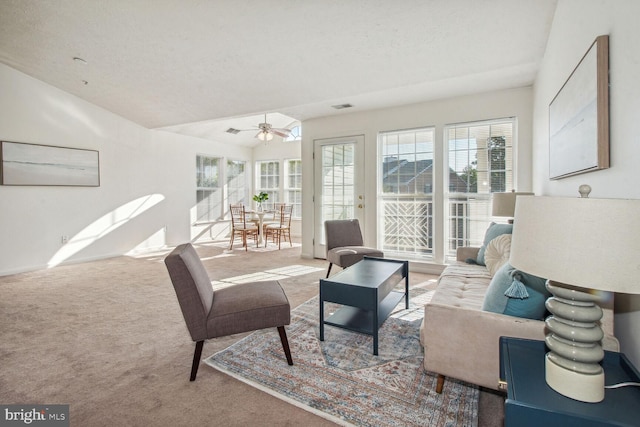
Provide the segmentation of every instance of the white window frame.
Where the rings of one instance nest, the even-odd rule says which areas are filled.
[[[513,117],[452,124],[444,126],[443,141],[445,164],[444,188],[445,209],[444,216],[445,246],[445,256],[449,259],[454,259],[457,246],[481,246],[485,232],[492,221],[491,212],[491,194],[495,192],[510,191],[516,188],[516,176],[517,118]],[[482,145],[487,145],[488,139],[503,136],[499,130],[502,126],[510,126],[511,135],[505,139],[505,168],[495,171],[491,171],[491,161],[488,147],[478,147],[478,142],[470,137],[469,129],[489,126],[488,136]],[[453,151],[464,154],[465,150],[468,159],[474,154],[477,162],[475,193],[470,186],[466,192],[454,191],[450,178],[449,167],[455,170],[461,168],[451,159]],[[451,150],[450,145],[451,141],[461,141],[464,145],[464,138],[460,140],[458,134],[455,139],[450,139],[450,132],[456,132],[463,135],[466,128],[467,136],[467,149]],[[493,185],[491,181],[492,172],[505,173],[504,184],[498,187]],[[471,164],[473,160],[467,160],[467,165]],[[472,147],[474,140],[476,148]]]
[[[223,216],[223,188],[221,184],[223,178],[221,165],[223,161],[223,157],[214,156],[203,154],[196,154],[196,218],[195,223],[209,223],[217,221]],[[216,165],[205,165],[204,161],[215,161]],[[211,171],[205,168],[213,168]],[[210,193],[205,196],[205,192]]]
[[[242,160],[226,159],[225,176],[226,189],[225,208],[232,204],[242,204],[246,205],[249,201],[249,189],[247,177],[247,160]],[[243,167],[242,173],[238,174],[232,173],[234,164],[241,164]]]
[[[480,246],[487,228],[492,221],[500,221],[491,217],[491,182],[487,179],[487,186],[482,187],[481,192],[470,192],[468,187],[462,190],[458,187],[450,188],[452,176],[460,177],[460,173],[450,170],[450,140],[447,133],[452,129],[459,129],[480,126],[489,126],[489,138],[497,136],[492,133],[491,127],[511,125],[510,135],[505,135],[505,152],[507,156],[504,168],[497,172],[505,174],[503,186],[493,187],[494,192],[516,190],[516,181],[517,137],[518,133],[517,118],[513,117],[449,124],[440,129],[442,140],[434,139],[433,156],[434,178],[432,182],[430,205],[428,209],[409,211],[408,206],[425,202],[415,198],[415,193],[407,194],[399,194],[398,200],[406,205],[404,210],[398,205],[398,215],[404,215],[404,226],[409,228],[412,215],[417,218],[427,216],[429,220],[429,244],[424,247],[417,245],[418,250],[411,250],[410,245],[411,236],[406,233],[398,233],[398,240],[402,240],[402,235],[407,237],[395,248],[389,246],[385,239],[385,222],[389,216],[395,214],[385,206],[392,194],[385,194],[383,186],[383,136],[395,133],[415,131],[414,129],[380,132],[378,138],[378,240],[380,247],[391,254],[421,261],[445,262],[454,258],[457,246]],[[485,169],[481,171],[489,179],[492,174],[488,165],[490,160],[486,149]],[[422,229],[425,225],[423,221],[417,221],[414,227]],[[438,129],[428,125],[418,129]],[[469,150],[474,155],[478,150]]]
[[[302,205],[302,161],[298,158],[293,159],[285,159],[284,161],[284,199],[285,203],[293,205],[292,218],[297,219],[301,219]],[[296,162],[298,171],[291,172],[291,163]],[[292,181],[292,177],[296,185],[291,185]]]
[[[378,242],[382,250],[390,255],[420,260],[432,260],[434,245],[434,198],[436,129],[433,125],[419,128],[380,132],[378,136],[378,210],[379,214],[378,227]],[[430,178],[430,182],[422,182],[419,178]],[[404,180],[412,170],[411,179]],[[395,150],[393,147],[394,139],[397,144]]]
[[[263,191],[269,194],[268,200],[263,204],[263,208],[268,209],[272,209],[275,203],[279,203],[280,199],[281,162],[278,160],[261,160],[256,162],[255,195]],[[277,172],[267,171],[268,173],[264,175],[262,173],[262,164],[270,165],[271,163],[277,167]]]

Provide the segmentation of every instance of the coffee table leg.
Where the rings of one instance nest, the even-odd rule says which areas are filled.
[[[322,286],[320,287],[319,306],[319,325],[320,337],[320,341],[324,341],[324,303],[322,295]]]
[[[408,273],[407,271],[407,275],[405,278],[405,308],[408,309],[409,309],[409,278]]]
[[[373,355],[378,355],[378,330],[379,332],[378,323],[378,308],[377,308],[373,310]]]

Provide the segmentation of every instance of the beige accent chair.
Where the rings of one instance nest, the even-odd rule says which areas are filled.
[[[175,248],[164,260],[174,287],[183,316],[192,339],[196,344],[191,370],[190,381],[195,381],[202,352],[204,341],[208,339],[273,327],[277,328],[288,364],[293,365],[292,359],[284,325],[290,324],[290,304],[278,281],[267,281],[238,284],[223,288],[214,291],[206,270],[192,245],[187,243]]]
[[[329,220],[325,221],[326,250],[326,258],[329,263],[326,277],[328,278],[333,264],[346,268],[360,261],[366,256],[384,258],[383,252],[377,249],[363,246],[363,239],[358,219],[348,219],[346,220]]]

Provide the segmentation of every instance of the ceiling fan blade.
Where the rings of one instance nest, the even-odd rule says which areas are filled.
[[[290,130],[286,129],[271,128],[271,132],[283,138],[286,138],[290,136]]]

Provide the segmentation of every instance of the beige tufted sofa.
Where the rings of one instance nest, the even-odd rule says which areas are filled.
[[[441,392],[445,377],[452,377],[474,384],[497,390],[499,377],[499,336],[506,336],[544,340],[544,321],[514,317],[481,310],[485,294],[490,283],[491,276],[487,267],[464,263],[467,258],[476,258],[479,248],[464,247],[458,249],[456,262],[446,267],[439,279],[436,290],[431,300],[425,307],[425,314],[420,331],[420,341],[424,349],[424,366],[425,370],[439,374],[436,392]],[[606,335],[603,344],[606,349],[618,351],[619,347],[617,339],[613,335],[613,298],[603,307],[604,313],[602,325]]]

